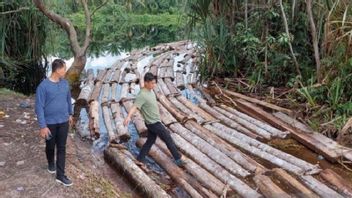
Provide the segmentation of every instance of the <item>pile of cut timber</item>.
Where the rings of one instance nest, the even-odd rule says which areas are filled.
[[[135,158],[130,151],[115,145],[123,142],[132,141],[128,130],[122,123],[124,118],[122,107],[128,112],[131,108],[139,86],[143,86],[143,77],[146,72],[150,71],[158,77],[154,91],[157,97],[162,122],[169,130],[186,163],[182,168],[175,165],[171,156],[164,143],[158,140],[149,153],[151,157],[170,177],[176,184],[192,197],[218,197],[222,196],[259,197],[352,197],[351,184],[340,175],[329,169],[322,170],[319,165],[311,163],[266,144],[267,140],[294,138],[309,148],[324,155],[327,159],[334,161],[339,157],[351,158],[352,150],[341,146],[335,142],[308,130],[299,123],[288,116],[289,110],[249,98],[234,92],[223,90],[227,95],[231,96],[238,106],[233,107],[222,104],[218,104],[200,87],[196,83],[199,76],[198,66],[199,56],[189,41],[182,41],[173,43],[164,44],[151,48],[133,51],[129,57],[118,61],[109,68],[97,72],[97,77],[92,71],[87,72],[78,102],[89,107],[89,126],[92,137],[98,138],[101,132],[99,125],[104,123],[111,147],[106,148],[104,154],[106,159],[119,169],[148,197],[169,197],[174,196],[150,176],[150,173],[136,164]],[[140,137],[136,143],[140,148],[145,141],[145,137],[147,130],[142,115],[138,112],[132,118]],[[138,62],[149,56],[153,56],[150,62],[143,68],[138,67]],[[180,89],[185,89],[194,97],[192,101],[184,95]],[[273,109],[276,113],[272,114],[263,110],[262,106]],[[99,122],[99,112],[102,113],[103,122]],[[197,91],[204,93],[204,98],[196,93]]]

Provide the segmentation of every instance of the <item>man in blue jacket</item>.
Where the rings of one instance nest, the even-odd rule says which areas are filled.
[[[48,163],[48,171],[53,174],[56,173],[56,181],[66,186],[71,186],[72,184],[71,180],[65,175],[65,165],[66,143],[69,127],[72,123],[72,110],[71,95],[68,81],[64,79],[66,72],[66,65],[64,61],[60,59],[57,59],[52,62],[52,73],[50,77],[42,81],[37,88],[36,93],[35,111],[36,113],[40,128],[40,136],[46,139],[46,155]],[[56,161],[56,167],[55,164],[55,145],[57,150]]]

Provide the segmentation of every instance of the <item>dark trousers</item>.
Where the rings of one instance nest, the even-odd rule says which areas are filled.
[[[55,155],[55,145],[57,150],[56,158],[56,165],[57,177],[59,177],[64,176],[65,172],[65,164],[66,144],[67,136],[68,134],[69,124],[70,123],[66,122],[65,123],[55,124],[49,124],[48,127],[52,135],[52,137],[50,140],[46,140],[46,153],[47,159],[49,164],[53,164],[55,161],[54,159]]]
[[[148,129],[148,135],[147,140],[141,149],[139,154],[137,158],[137,160],[142,161],[145,159],[146,153],[147,155],[152,146],[155,142],[157,137],[160,137],[163,142],[164,140],[164,142],[171,153],[174,159],[177,160],[181,158],[181,156],[178,151],[174,142],[169,132],[161,122],[155,122],[157,123],[150,124],[146,124],[146,125]]]

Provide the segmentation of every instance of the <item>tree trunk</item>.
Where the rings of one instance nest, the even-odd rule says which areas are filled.
[[[159,94],[157,94],[157,97],[159,101],[173,116],[181,123],[182,123],[187,119],[187,115],[186,115],[182,112],[175,108],[174,107],[170,101],[163,95]]]
[[[175,98],[174,97],[170,97],[169,100],[174,106],[178,108],[178,109],[191,117],[196,119],[198,123],[204,123],[205,121],[204,119],[197,114],[192,111],[193,110],[188,109],[185,105],[180,102]]]
[[[215,121],[216,119],[211,115],[202,109],[198,106],[189,101],[188,99],[181,95],[176,97],[179,101],[194,112],[200,116],[205,119],[206,123],[207,122]]]
[[[284,8],[282,0],[279,0],[281,10],[282,14],[283,21],[286,33],[289,39],[289,41],[288,43],[292,58],[295,65],[297,74],[298,76],[302,76],[300,70],[298,62],[294,53],[293,48],[291,43],[291,39],[290,35],[289,30],[287,19]]]
[[[165,78],[164,81],[165,82],[167,86],[170,91],[171,94],[175,95],[180,94],[179,90],[177,88],[173,82],[172,82],[171,78]]]
[[[108,135],[110,144],[111,143],[119,143],[118,139],[115,133],[113,128],[110,114],[110,110],[106,104],[102,104],[102,112],[105,125]]]
[[[89,124],[92,137],[99,138],[100,136],[99,119],[99,105],[98,101],[95,101],[95,100],[91,102],[89,106],[89,118],[90,116]]]
[[[322,79],[321,76],[321,67],[320,56],[319,51],[317,34],[314,19],[312,7],[312,0],[306,0],[306,5],[307,13],[309,20],[311,32],[312,39],[314,51],[314,55],[316,63],[317,77],[317,81],[320,83]]]
[[[109,147],[104,152],[104,158],[108,161],[112,163],[118,169],[122,170],[123,174],[126,174],[137,187],[146,194],[147,197],[160,198],[171,198],[171,196],[169,195],[158,185],[141,169],[134,163],[133,158],[130,153],[126,150],[119,150],[115,148]]]
[[[171,94],[171,93],[169,89],[162,78],[159,78],[157,84],[158,82],[158,84],[165,96],[167,96]]]

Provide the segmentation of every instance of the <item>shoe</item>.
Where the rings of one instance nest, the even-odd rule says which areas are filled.
[[[182,159],[177,159],[179,160],[175,160],[175,164],[179,167],[184,167],[185,163]]]
[[[72,186],[73,184],[71,180],[66,177],[68,176],[63,176],[61,177],[57,177],[56,180],[57,182],[63,184],[63,185],[69,187],[67,186]]]
[[[48,169],[47,169],[49,173],[53,174],[56,173],[56,169],[55,164],[49,164],[48,167]]]

